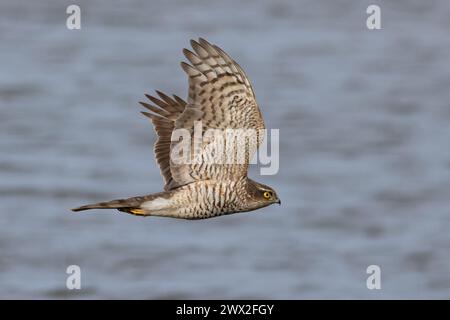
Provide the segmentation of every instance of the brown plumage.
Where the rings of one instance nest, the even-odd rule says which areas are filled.
[[[181,63],[182,68],[188,74],[189,86],[187,102],[177,96],[170,97],[156,90],[158,97],[146,95],[152,104],[145,102],[140,103],[151,112],[141,112],[153,122],[158,138],[154,148],[156,159],[165,182],[164,192],[138,197],[103,202],[72,209],[74,211],[93,209],[113,209],[137,215],[148,216],[162,216],[189,219],[198,219],[258,209],[280,201],[274,190],[268,186],[255,182],[247,177],[249,161],[261,142],[260,130],[265,128],[263,119],[255,98],[255,94],[248,78],[240,66],[221,49],[200,38],[199,41],[190,40],[193,51],[184,49],[183,53],[191,64]],[[206,136],[209,129],[218,129],[218,135],[203,139],[199,145],[189,144],[190,157],[188,162],[177,163],[171,155],[180,142],[173,139],[173,133],[183,130],[194,137],[196,123],[201,123],[202,134]],[[237,144],[225,152],[219,152],[222,141],[230,142],[225,132],[230,129],[254,130],[256,137],[237,136]],[[237,156],[239,147],[246,147],[244,157],[240,163],[224,161],[231,155]],[[213,158],[221,161],[209,161]]]

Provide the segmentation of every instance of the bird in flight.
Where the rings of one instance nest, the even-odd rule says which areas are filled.
[[[265,128],[263,119],[255,98],[255,94],[248,78],[241,67],[220,48],[201,38],[197,41],[191,40],[192,51],[187,49],[182,50],[190,64],[181,61],[181,66],[188,76],[189,88],[187,102],[175,95],[171,97],[156,90],[158,97],[145,95],[153,103],[139,102],[151,112],[142,112],[154,125],[158,138],[154,147],[157,162],[165,182],[164,192],[86,205],[71,210],[80,211],[92,209],[113,209],[139,216],[159,216],[186,219],[204,219],[223,215],[250,211],[268,206],[275,203],[281,204],[276,192],[269,186],[254,181],[247,177],[249,161],[262,141],[262,132]],[[230,132],[255,132],[254,139],[240,135],[230,136]],[[198,127],[205,138],[197,143],[195,136]],[[239,147],[247,149],[243,157],[236,160]],[[184,161],[175,161],[175,155],[185,155]],[[174,137],[179,132],[184,134],[183,139],[177,141]],[[214,135],[206,136],[207,131],[213,129]],[[233,144],[230,140],[237,137],[238,142]]]

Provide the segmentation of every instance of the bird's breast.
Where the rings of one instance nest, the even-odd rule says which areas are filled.
[[[187,185],[183,191],[184,195],[182,198],[184,203],[183,207],[186,215],[192,215],[197,218],[205,218],[239,211],[240,202],[239,193],[242,191],[238,183],[233,181],[220,181],[220,182],[208,180],[209,181],[200,181]]]

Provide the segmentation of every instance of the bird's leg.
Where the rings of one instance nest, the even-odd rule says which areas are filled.
[[[146,216],[150,215],[146,213],[145,210],[137,208],[122,208],[117,210],[128,213],[133,215],[140,216]]]

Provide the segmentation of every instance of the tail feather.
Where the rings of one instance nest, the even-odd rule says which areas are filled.
[[[75,212],[76,212],[93,209],[116,209],[137,208],[142,202],[146,201],[146,197],[132,197],[134,198],[123,199],[119,199],[105,202],[101,202],[92,204],[84,205],[76,208],[70,209]]]

